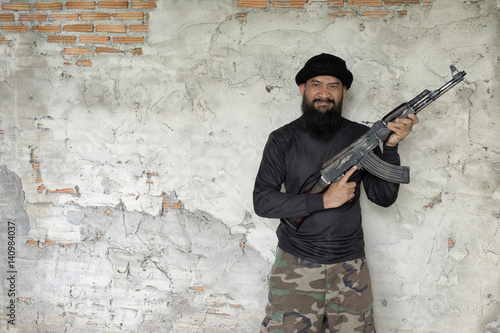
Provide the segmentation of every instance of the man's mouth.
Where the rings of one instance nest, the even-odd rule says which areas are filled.
[[[334,100],[328,99],[321,99],[317,98],[319,99],[314,99],[313,103],[326,104],[333,104],[335,103]]]
[[[326,106],[335,105],[335,101],[331,99],[322,99],[318,98],[313,100],[313,105],[315,105],[319,107],[324,106]]]

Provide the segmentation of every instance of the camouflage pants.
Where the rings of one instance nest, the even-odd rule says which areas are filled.
[[[269,284],[269,301],[266,307],[266,316],[263,321],[260,332],[281,333],[338,332],[346,333],[359,332],[371,333],[375,331],[373,320],[371,283],[368,269],[365,258],[329,265],[313,263],[294,256],[278,249]]]

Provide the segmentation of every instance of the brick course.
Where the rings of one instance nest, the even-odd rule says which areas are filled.
[[[67,2],[66,3],[66,9],[89,9],[93,10],[95,7],[95,1],[69,1]]]
[[[84,66],[90,66],[92,62],[88,59],[80,59],[100,54],[137,55],[142,55],[142,49],[138,47],[129,48],[130,46],[143,44],[147,38],[149,25],[145,23],[149,18],[149,12],[157,8],[156,0],[107,0],[85,1],[55,1],[47,2],[39,0],[20,3],[9,3],[5,1],[0,1],[0,44],[12,44],[20,33],[36,33],[45,35],[47,42],[52,43],[72,44],[72,47],[65,47],[63,52],[65,56],[77,55],[72,64]],[[95,47],[88,44],[102,44],[105,46]],[[65,58],[65,64],[69,64],[69,58]],[[120,36],[114,36],[109,34],[124,34]]]
[[[57,25],[40,25],[32,28],[34,32],[45,33],[60,33],[61,31],[61,26]]]
[[[48,2],[44,3],[35,3],[34,6],[34,10],[40,10],[38,11],[49,10],[62,10],[63,8],[62,2]]]

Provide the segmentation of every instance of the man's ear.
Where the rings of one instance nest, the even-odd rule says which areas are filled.
[[[344,99],[346,94],[347,88],[344,84],[343,87],[343,97]]]
[[[299,86],[299,91],[300,89],[301,96],[304,96],[305,88],[305,83],[301,83]]]

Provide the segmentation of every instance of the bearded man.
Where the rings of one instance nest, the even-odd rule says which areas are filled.
[[[302,114],[298,119],[272,132],[264,149],[262,160],[256,179],[253,196],[255,212],[262,217],[282,219],[277,229],[278,243],[276,258],[269,280],[269,293],[266,314],[261,326],[261,332],[335,332],[375,332],[372,305],[372,293],[369,272],[365,256],[360,203],[360,191],[362,182],[368,199],[378,205],[387,207],[395,203],[400,185],[385,181],[363,170],[350,169],[338,183],[332,183],[324,193],[314,194],[305,193],[318,181],[323,163],[346,148],[368,130],[367,126],[342,118],[342,102],[353,81],[352,73],[347,69],[344,59],[325,53],[310,58],[296,76],[295,80],[303,97]],[[392,132],[377,155],[390,164],[401,165],[397,149],[398,143],[407,136],[418,119],[414,114],[407,119],[399,119],[386,125]],[[304,220],[297,231],[290,227],[283,219],[305,216]]]

